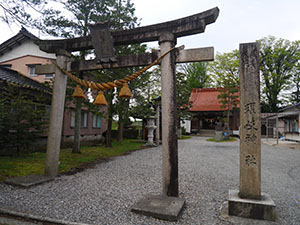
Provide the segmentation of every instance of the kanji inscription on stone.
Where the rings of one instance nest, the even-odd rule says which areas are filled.
[[[247,155],[245,158],[245,163],[249,166],[256,164],[256,159],[254,155]]]

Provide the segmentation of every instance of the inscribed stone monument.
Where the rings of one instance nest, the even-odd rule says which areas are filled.
[[[235,190],[230,190],[229,192],[228,211],[229,215],[239,216],[256,219],[272,220],[276,220],[275,205],[269,195],[261,193],[261,138],[260,103],[259,52],[258,43],[247,43],[245,44],[240,44],[240,186],[239,191]]]

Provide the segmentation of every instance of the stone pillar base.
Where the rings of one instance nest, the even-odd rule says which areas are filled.
[[[154,143],[147,143],[142,146],[146,147],[156,147],[158,146]]]
[[[181,212],[185,202],[185,200],[177,197],[172,197],[161,195],[148,195],[146,196],[136,203],[134,205],[131,209],[131,211],[137,213],[142,214],[147,216],[151,216],[156,218],[171,221],[177,221],[180,213]]]
[[[20,187],[24,188],[28,188],[32,186],[34,186],[47,182],[54,180],[54,178],[45,176],[43,175],[28,175],[26,176],[20,177],[16,177],[10,178],[4,181],[6,183],[11,185]]]
[[[277,217],[275,209],[275,205],[273,201],[269,195],[264,193],[261,195],[262,199],[261,200],[251,199],[243,199],[238,196],[239,191],[237,190],[229,190],[228,211],[228,215],[243,217],[255,219],[266,220],[274,221],[278,218]]]

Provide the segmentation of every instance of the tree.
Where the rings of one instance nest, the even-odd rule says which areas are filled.
[[[26,149],[32,145],[37,139],[40,135],[44,133],[47,122],[45,119],[46,112],[43,103],[44,99],[40,96],[36,97],[31,96],[28,89],[26,92],[18,87],[11,85],[7,85],[0,93],[0,148],[5,148],[15,146],[18,148],[18,154],[20,150]]]
[[[221,108],[227,109],[226,113],[227,115],[227,122],[228,124],[227,129],[227,133],[229,133],[229,125],[230,111],[236,107],[238,102],[237,101],[239,89],[239,50],[234,50],[231,52],[222,54],[218,53],[214,62],[210,63],[209,69],[212,75],[215,79],[215,83],[217,87],[220,87],[218,98],[222,104]]]
[[[176,76],[176,94],[177,116],[178,128],[180,128],[180,122],[192,117],[190,110],[191,104],[189,100],[192,92],[192,88],[202,88],[210,86],[210,81],[211,83],[210,77],[207,72],[207,63],[203,62],[197,62],[191,63],[183,64],[177,67]],[[181,130],[179,130],[179,137],[181,133]]]
[[[191,116],[189,109],[191,105],[190,104],[189,99],[191,94],[191,90],[189,86],[188,88],[186,74],[181,72],[176,71],[176,98],[177,118],[177,126],[179,130],[180,128],[180,122],[186,119],[189,119]],[[179,135],[180,137],[180,132]]]
[[[129,114],[132,118],[137,119],[141,119],[145,121],[156,114],[153,110],[154,104],[154,99],[161,95],[161,72],[160,67],[156,67],[150,72],[146,72],[140,76],[134,83],[134,87],[132,90],[133,96],[131,101]],[[144,122],[142,125],[142,131],[144,128]]]
[[[88,24],[96,22],[103,22],[109,20],[112,29],[129,29],[135,27],[137,23],[137,17],[134,16],[134,10],[135,12],[134,4],[129,0],[66,0],[62,2],[64,10],[59,10],[52,8],[48,8],[43,11],[44,16],[42,21],[39,25],[40,28],[47,33],[53,36],[68,37],[73,37],[84,36],[88,31]]]
[[[217,53],[217,54],[214,61],[209,63],[209,67],[208,69],[210,74],[214,80],[217,87],[224,87],[227,79],[229,76],[231,81],[236,83],[238,86],[239,82],[239,51],[237,50],[233,50],[232,52],[226,53]]]
[[[35,27],[35,22],[37,18],[33,18],[33,14],[37,15],[36,17],[40,16],[41,15],[41,11],[46,7],[47,3],[47,1],[37,0],[27,0],[23,1],[17,0],[0,0],[0,9],[2,9],[2,13],[0,13],[0,21],[4,22],[10,26],[10,25],[15,24],[19,24],[25,26]]]
[[[222,85],[224,86],[220,89],[219,90],[220,94],[216,97],[221,100],[219,102],[223,105],[220,107],[228,111],[226,112],[227,116],[227,124],[228,122],[227,129],[227,134],[229,134],[229,129],[230,113],[233,109],[237,107],[238,101],[238,96],[239,98],[238,91],[239,93],[239,88],[236,83],[235,80],[230,79],[230,76],[228,76],[228,78],[223,80]]]
[[[276,39],[273,35],[265,38],[258,40],[260,49],[260,67],[263,85],[262,93],[263,101],[263,110],[270,112],[277,112],[281,103],[282,103],[283,92],[290,89],[291,85],[291,78],[295,78],[296,72],[295,68],[296,64],[299,60],[299,52],[300,50],[299,41],[290,42],[290,41],[282,39]],[[297,86],[297,79],[294,81]]]
[[[191,92],[193,88],[201,88],[208,87],[210,86],[212,81],[210,76],[208,73],[208,64],[205,62],[193,62],[195,63],[191,63],[183,64],[180,68],[180,70],[185,74],[186,78],[186,84],[189,92]]]
[[[293,74],[291,79],[292,85],[292,92],[289,98],[289,102],[292,104],[296,104],[300,102],[300,62],[298,61],[295,67],[295,70]]]

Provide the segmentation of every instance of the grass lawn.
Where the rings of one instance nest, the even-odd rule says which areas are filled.
[[[128,152],[136,150],[141,149],[143,143],[132,142],[131,140],[124,140],[122,144],[116,141],[113,141],[112,148],[107,148],[103,146],[85,146],[81,147],[81,154],[75,154],[71,152],[72,150],[71,148],[65,149],[61,149],[60,156],[59,173],[67,172],[74,168],[80,168],[84,167],[88,163],[94,162],[99,159],[106,159],[110,157],[122,155]],[[41,153],[40,152],[36,153],[25,154],[15,157],[0,157],[0,182],[10,177],[19,176],[24,176],[34,174],[43,174],[45,166],[46,153]]]
[[[217,140],[214,138],[210,138],[205,141],[218,142],[231,142],[239,140],[233,137],[230,137],[229,140],[220,140],[222,141]]]
[[[189,139],[193,136],[183,135],[182,135],[180,139],[181,140]]]

